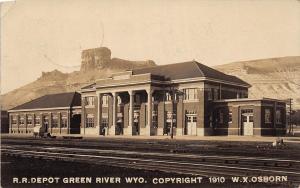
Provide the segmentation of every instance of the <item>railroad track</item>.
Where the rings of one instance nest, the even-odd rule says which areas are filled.
[[[53,147],[26,145],[19,146],[17,145],[2,145],[1,151],[3,155],[53,160],[58,160],[75,162],[96,164],[138,169],[151,170],[157,170],[165,172],[169,172],[182,174],[208,176],[222,176],[226,177],[235,176],[264,176],[271,175],[288,176],[290,181],[294,183],[300,183],[300,160],[289,160],[276,158],[272,159],[259,157],[223,156],[210,156],[191,154],[171,154],[155,152],[139,152],[119,150],[86,149],[85,148]]]
[[[257,147],[253,144],[243,143],[243,147],[237,145],[236,149],[231,146],[223,146],[219,147],[217,144],[212,146],[211,144],[202,145],[198,146],[194,144],[188,144],[185,142],[173,142],[161,140],[159,141],[147,141],[139,142],[119,140],[117,139],[112,140],[104,139],[100,141],[82,140],[67,140],[45,139],[26,138],[26,142],[22,139],[19,138],[17,139],[6,138],[1,140],[3,144],[14,144],[24,145],[28,144],[44,146],[56,146],[58,147],[67,145],[71,147],[76,147],[80,146],[83,148],[95,148],[108,149],[112,148],[117,149],[133,151],[145,151],[147,148],[153,151],[168,153],[192,153],[199,154],[204,153],[207,155],[230,155],[249,156],[258,157],[260,156],[274,158],[274,156],[282,158],[300,158],[300,154],[297,148],[293,149],[289,148],[288,155],[286,154],[285,149],[266,147],[265,146]]]

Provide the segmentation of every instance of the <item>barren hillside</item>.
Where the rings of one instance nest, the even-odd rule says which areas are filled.
[[[135,67],[147,67],[156,65],[153,61],[149,60],[145,61],[130,61],[117,58],[111,58],[111,51],[107,48],[104,47],[100,48],[90,49],[82,51],[82,55],[81,70],[70,73],[63,73],[57,70],[45,73],[43,72],[40,78],[33,82],[16,89],[1,96],[1,102],[2,108],[6,110],[44,95],[49,94],[73,91],[79,91],[82,86],[89,84],[97,79],[107,77],[111,75],[111,73],[123,71],[131,69]]]
[[[47,73],[42,73],[42,76],[35,81],[1,96],[1,104],[4,109],[8,109],[46,94],[56,93],[79,90],[83,86],[92,82],[99,78],[107,77],[112,73],[126,70],[138,67],[156,66],[154,62],[149,60],[145,61],[130,61],[117,58],[111,58],[111,51],[107,48],[97,48],[83,51],[80,71],[76,71],[68,74],[55,70]],[[217,66],[215,68],[225,73],[237,76],[252,85],[249,92],[251,98],[266,97],[284,99],[293,98],[294,108],[300,109],[300,57],[284,57],[282,58],[277,58],[258,60],[231,63]]]
[[[253,86],[249,89],[250,98],[257,98],[262,97],[277,98],[282,99],[293,98],[293,108],[300,109],[300,56],[295,56],[293,57],[287,57],[266,59],[249,61],[238,62],[221,65],[214,67],[217,69],[225,73],[237,76],[244,80]]]

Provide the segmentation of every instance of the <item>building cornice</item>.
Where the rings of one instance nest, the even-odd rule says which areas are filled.
[[[40,108],[24,109],[12,110],[8,110],[8,112],[21,112],[36,111],[40,111],[55,110],[70,110],[70,107],[55,107],[51,108]]]
[[[202,81],[209,81],[219,83],[236,86],[249,88],[250,86],[251,85],[244,84],[240,84],[232,82],[216,79],[214,79],[206,77],[197,77],[193,78],[189,78],[172,80],[161,81],[159,80],[154,80],[136,81],[130,80],[127,82],[123,83],[109,84],[94,86],[94,88],[84,89],[79,90],[83,93],[86,92],[96,91],[99,88],[107,88],[112,87],[136,85],[143,84],[155,83],[156,84],[173,84],[184,83]]]

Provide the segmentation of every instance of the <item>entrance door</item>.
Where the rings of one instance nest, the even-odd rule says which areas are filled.
[[[197,135],[197,129],[196,127],[197,119],[196,115],[188,115],[186,116],[187,118],[187,122],[186,126],[187,130],[187,135]]]
[[[242,114],[242,118],[243,130],[243,135],[248,136],[252,136],[253,134],[253,113],[244,113],[246,114]]]

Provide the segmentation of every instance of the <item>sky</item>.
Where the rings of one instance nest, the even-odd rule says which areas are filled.
[[[71,72],[79,69],[81,61],[81,53],[83,49],[105,46],[111,49],[112,57],[116,57],[129,60],[154,60],[158,65],[192,60],[196,60],[204,64],[211,66],[239,61],[288,56],[300,56],[300,0],[294,0],[172,0],[37,0],[17,0],[13,2],[1,3],[1,92],[5,93],[35,80],[41,76],[42,71],[46,72],[57,69],[63,72]]]

